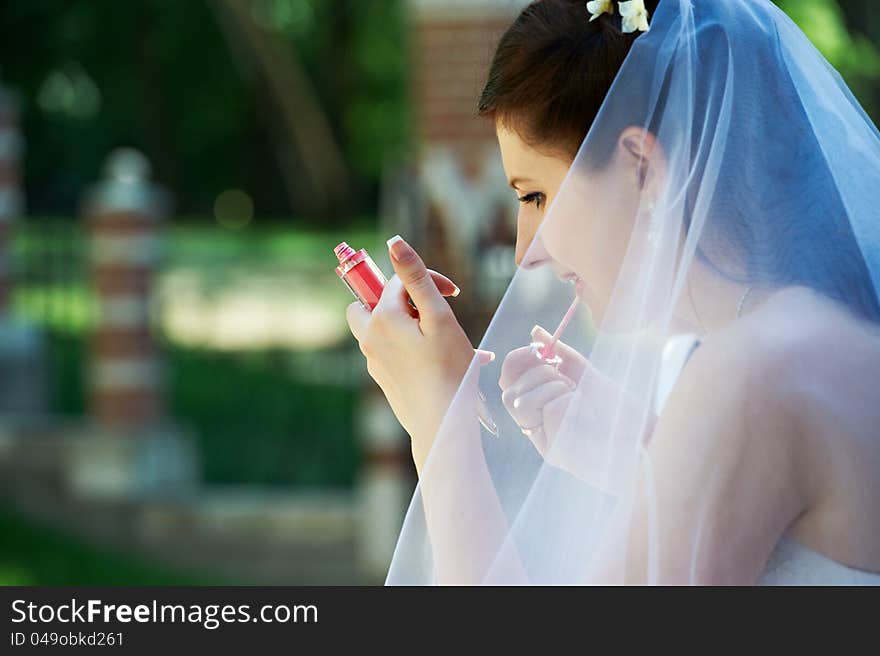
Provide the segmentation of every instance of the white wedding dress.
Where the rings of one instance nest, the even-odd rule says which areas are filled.
[[[758,583],[760,585],[880,585],[880,574],[873,573],[848,567],[806,547],[790,537],[783,536],[768,560],[766,567]],[[694,334],[680,334],[669,338],[665,344],[662,356],[663,360],[659,371],[657,389],[654,411],[659,415],[665,401],[691,353],[699,346],[698,336]]]

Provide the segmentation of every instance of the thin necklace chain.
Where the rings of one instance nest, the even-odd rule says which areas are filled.
[[[697,310],[696,305],[693,299],[690,282],[690,277],[687,280],[687,289],[688,293],[694,313],[696,316],[701,328],[704,334],[706,330],[704,326]]]
[[[749,294],[752,290],[752,287],[750,285],[745,292],[739,302],[737,310],[737,318],[740,318],[741,316],[744,304]]]
[[[741,317],[744,304],[749,294],[752,290],[752,287],[750,285],[744,293],[739,302],[737,309],[737,318]],[[705,328],[702,326],[702,322],[696,309],[691,292],[689,280],[688,279],[687,289],[694,311],[700,324],[705,332]]]

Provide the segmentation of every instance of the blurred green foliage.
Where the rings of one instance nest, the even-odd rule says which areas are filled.
[[[875,19],[868,21],[861,19],[867,5],[861,0],[776,0],[776,4],[780,6],[806,34],[817,48],[841,74],[865,108],[875,121],[880,117],[880,50],[877,45],[880,41],[880,20]],[[871,0],[872,6],[876,9],[876,0]]]
[[[242,483],[316,488],[353,486],[360,459],[355,439],[354,418],[357,390],[349,387],[308,385],[292,380],[285,366],[285,359],[277,353],[265,352],[234,355],[173,349],[169,354],[174,377],[169,393],[172,399],[172,414],[178,420],[196,429],[201,443],[207,481],[213,483]]]
[[[5,0],[0,6],[0,77],[20,91],[25,101],[24,125],[28,143],[25,177],[31,211],[73,214],[83,189],[95,180],[106,155],[114,146],[131,145],[144,150],[156,167],[156,178],[175,191],[179,212],[209,216],[216,196],[227,188],[243,188],[254,198],[257,217],[299,214],[282,179],[276,146],[279,134],[272,129],[272,103],[241,51],[217,19],[222,0],[95,2],[91,0]],[[280,38],[302,65],[355,177],[358,210],[373,215],[383,166],[398,159],[409,147],[407,31],[402,0],[247,0],[255,24]],[[880,19],[872,0],[776,0],[841,72],[873,117],[880,109],[880,57],[876,45],[880,39]],[[318,223],[320,219],[303,217],[298,221]]]
[[[207,482],[347,488],[353,486],[359,460],[354,414],[358,390],[351,384],[317,384],[302,377],[303,366],[326,368],[339,360],[334,357],[357,349],[348,332],[339,343],[313,353],[253,348],[246,351],[219,351],[176,343],[158,331],[169,383],[166,394],[171,415],[194,432],[201,445]],[[51,411],[78,417],[85,413],[85,361],[88,336],[93,325],[95,303],[87,284],[86,239],[80,225],[57,217],[34,217],[18,229],[12,250],[17,269],[26,273],[14,291],[12,306],[17,315],[43,326],[48,334]],[[230,232],[181,220],[167,233],[165,267],[196,272],[221,285],[223,273],[235,268],[237,276],[306,271],[345,303],[352,299],[333,273],[333,248],[342,238],[341,233],[296,231],[253,226]],[[380,240],[360,222],[344,235],[354,244],[378,252]]]
[[[30,585],[207,585],[211,583],[189,573],[185,574],[171,571],[166,568],[152,565],[128,554],[122,554],[110,549],[94,547],[55,529],[45,527],[30,519],[26,519],[4,507],[0,507],[0,574],[0,586]]]
[[[164,356],[171,379],[166,393],[174,420],[194,431],[203,461],[205,482],[217,484],[281,485],[294,488],[351,488],[354,484],[360,456],[355,438],[354,417],[357,390],[351,387],[306,384],[292,379],[283,354],[275,352],[224,353],[166,346]],[[80,416],[85,412],[84,372],[86,340],[84,336],[53,332],[49,334],[50,392],[54,408],[61,413]]]
[[[254,198],[258,216],[296,214],[280,175],[272,128],[272,105],[241,54],[219,26],[217,0],[138,0],[131,2],[95,2],[91,0],[5,0],[0,6],[0,79],[19,90],[25,103],[24,126],[28,144],[25,175],[30,211],[74,214],[83,189],[97,179],[104,158],[114,146],[130,145],[145,151],[156,169],[155,177],[176,193],[178,211],[209,216],[216,196],[229,187],[243,188]],[[404,150],[407,129],[405,40],[400,0],[251,0],[252,15],[261,28],[279,35],[301,62],[347,160],[357,175],[360,208],[373,211],[383,161]]]

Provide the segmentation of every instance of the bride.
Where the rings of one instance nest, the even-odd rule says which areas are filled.
[[[872,196],[880,186],[880,134],[839,77],[794,24],[768,0],[539,0],[522,10],[497,47],[478,112],[494,122],[509,184],[520,199],[515,275],[476,352],[419,255],[400,237],[388,241],[394,274],[372,314],[354,302],[346,317],[373,376],[410,438],[419,479],[391,565],[388,584],[769,583],[880,583],[880,225]]]

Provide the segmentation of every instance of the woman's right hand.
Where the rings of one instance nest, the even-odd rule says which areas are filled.
[[[356,300],[348,306],[346,315],[349,326],[366,360],[368,373],[382,390],[400,424],[412,439],[413,454],[418,472],[425,460],[448,408],[474,358],[481,364],[485,362],[485,352],[476,352],[444,296],[454,294],[436,272],[427,269],[422,259],[414,249],[402,239],[389,240],[390,256],[395,273],[388,281],[372,313]],[[409,304],[410,298],[418,310]]]

